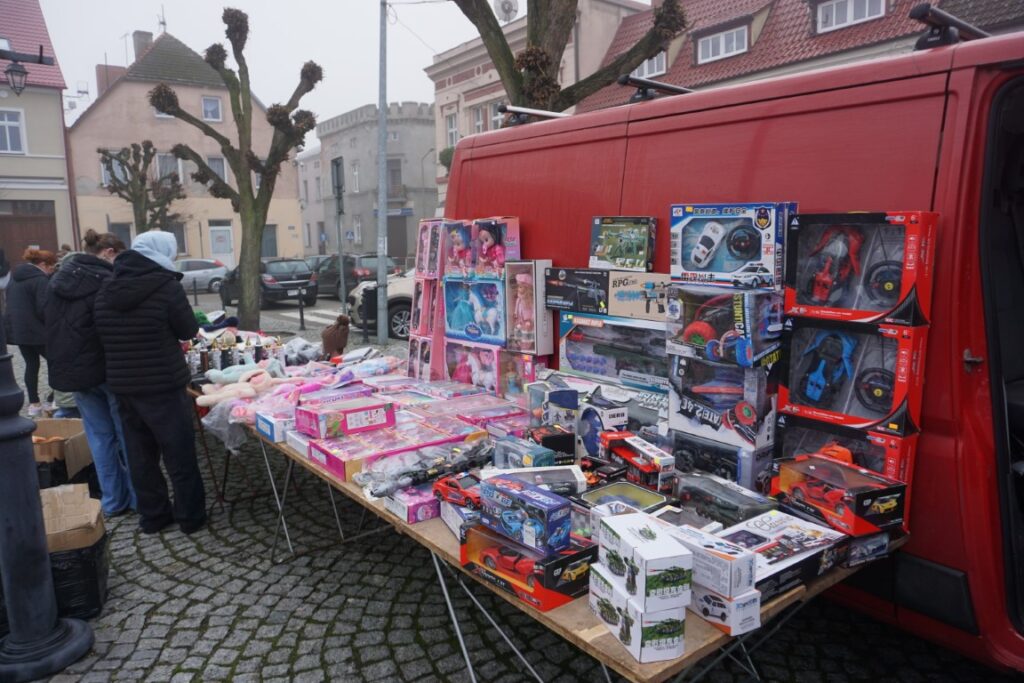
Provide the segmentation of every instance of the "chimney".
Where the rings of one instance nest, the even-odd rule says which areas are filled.
[[[135,60],[137,61],[150,46],[152,43],[153,36],[152,32],[135,30],[132,35],[134,48]]]
[[[128,71],[126,67],[111,65],[99,64],[95,66],[96,78],[96,98],[100,96],[117,80]]]

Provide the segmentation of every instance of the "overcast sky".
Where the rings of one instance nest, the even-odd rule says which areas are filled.
[[[251,30],[246,50],[255,95],[268,104],[286,101],[296,84],[301,65],[311,58],[323,67],[325,79],[301,102],[322,120],[378,100],[379,3],[375,0],[237,0],[229,4],[248,12]],[[226,41],[220,16],[224,4],[208,0],[41,0],[41,5],[70,95],[86,84],[91,97],[79,99],[78,109],[68,117],[68,123],[96,98],[95,64],[125,65],[126,59],[124,34],[128,34],[128,61],[134,60],[130,33],[139,29],[159,34],[158,16],[164,11],[167,31],[201,54],[212,42]],[[423,71],[434,55],[476,36],[475,30],[453,3],[440,0],[394,0],[388,32],[388,100],[433,102],[433,85]]]

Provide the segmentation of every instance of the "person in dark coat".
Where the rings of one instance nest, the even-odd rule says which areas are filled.
[[[29,248],[23,253],[24,262],[13,269],[11,281],[6,291],[6,322],[8,333],[8,342],[18,346],[25,363],[24,382],[29,401],[28,414],[33,417],[42,414],[38,386],[38,377],[42,360],[45,356],[46,332],[45,328],[44,309],[47,292],[48,277],[53,271],[56,261],[55,255],[49,251]]]
[[[190,375],[179,340],[192,339],[199,328],[173,263],[177,253],[176,238],[170,233],[153,229],[136,237],[131,248],[115,258],[112,278],[105,283],[95,299],[94,316],[105,356],[107,386],[117,397],[127,448],[129,469],[136,494],[141,531],[154,534],[176,521],[184,533],[194,533],[206,524],[205,493],[197,461],[192,417],[194,408],[186,389]],[[169,475],[174,493],[173,506],[169,499],[167,485],[160,468],[161,459]]]
[[[49,383],[52,388],[64,392],[72,392],[80,413],[95,465],[102,495],[101,506],[106,515],[115,516],[137,507],[126,460],[127,452],[116,400],[106,383],[105,357],[94,320],[94,303],[101,286],[113,276],[113,260],[127,246],[113,233],[99,234],[90,228],[83,238],[83,253],[73,253],[64,259],[50,280],[45,310]]]

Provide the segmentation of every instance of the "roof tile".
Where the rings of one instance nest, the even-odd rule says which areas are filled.
[[[62,89],[66,87],[38,0],[0,0],[0,37],[8,39],[12,51],[37,54],[41,45],[45,56],[54,57],[54,65],[47,65],[24,63],[28,73],[27,85]],[[0,58],[0,71],[4,70],[10,62]]]

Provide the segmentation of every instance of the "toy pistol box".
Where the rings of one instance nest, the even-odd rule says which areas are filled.
[[[786,321],[789,350],[787,365],[780,374],[779,412],[896,436],[904,436],[919,431],[927,328],[797,319],[790,319]]]
[[[561,312],[559,325],[560,343],[559,366],[562,372],[609,380],[641,389],[665,392],[668,388],[668,356],[665,345],[665,323],[587,314]]]
[[[652,217],[600,216],[592,218],[589,267],[593,269],[613,269],[645,272],[652,270],[653,264],[656,234],[656,219]]]
[[[608,313],[609,283],[609,272],[605,270],[562,268],[545,268],[544,273],[545,281],[544,296],[545,306],[550,309],[603,315]]]
[[[789,216],[797,211],[795,202],[778,203],[712,204],[678,204],[671,207],[671,226],[670,262],[672,279],[682,282],[743,288],[782,289],[783,240]]]
[[[544,356],[552,353],[554,348],[554,334],[552,318],[546,307],[546,272],[551,269],[551,259],[539,260],[508,261],[505,266],[505,291],[508,298],[506,312],[508,319],[506,324],[507,348],[511,351]]]
[[[295,429],[316,439],[325,439],[393,426],[395,422],[394,404],[390,401],[371,397],[362,397],[324,407],[308,406],[297,406],[295,413]]]
[[[723,479],[735,482],[746,489],[764,494],[769,493],[773,452],[772,446],[755,449],[744,447],[728,446],[682,432],[672,431],[671,440],[676,469],[681,472],[699,471],[716,475]]]
[[[444,300],[445,336],[449,338],[499,346],[504,346],[506,342],[506,320],[504,282],[500,280],[492,281],[462,280],[448,277],[443,286]]]
[[[634,513],[602,517],[599,523],[600,561],[611,572],[613,583],[625,588],[627,595],[643,612],[680,607],[689,604],[693,565],[693,557],[690,551],[675,539],[664,524],[643,513]]]
[[[498,476],[483,481],[480,486],[481,500],[481,522],[496,532],[545,554],[556,552],[568,547],[571,522],[569,501],[561,496],[526,482],[508,477]]]
[[[725,292],[718,288],[674,285],[669,289],[667,307],[667,349],[669,353],[717,362],[729,363],[747,367],[773,362],[778,359],[783,329],[782,296],[774,292]]]
[[[472,244],[474,259],[474,276],[479,279],[504,279],[504,267],[507,261],[518,260],[521,256],[520,228],[518,217],[492,217],[472,221]]]
[[[608,313],[613,316],[657,321],[662,323],[665,319],[668,296],[668,288],[671,282],[670,276],[662,273],[634,272],[615,270],[609,272]]]
[[[761,626],[760,612],[761,600],[760,592],[755,589],[729,599],[705,587],[695,583],[693,588],[691,602],[689,609],[702,617],[711,624],[728,635],[735,636],[755,630]]]
[[[930,319],[936,229],[939,214],[919,211],[894,211],[885,213],[805,214],[791,217],[788,223],[785,308],[788,315],[836,320],[911,325],[926,325]]]
[[[748,592],[753,589],[756,578],[756,559],[753,553],[735,544],[691,526],[669,527],[668,532],[680,543],[689,549],[693,555],[693,582],[727,597],[737,596]]]

